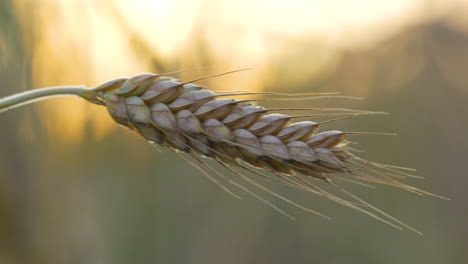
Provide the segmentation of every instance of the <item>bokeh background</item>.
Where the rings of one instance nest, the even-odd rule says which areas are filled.
[[[91,105],[78,98],[56,98],[2,113],[0,117],[0,264],[55,263],[304,263],[462,263],[468,260],[468,203],[466,166],[468,161],[468,3],[463,0],[398,0],[391,1],[347,0],[239,0],[235,1],[185,0],[0,0],[0,97],[39,87],[72,84],[97,85],[105,81],[142,72],[165,72],[216,65],[179,75],[184,80],[251,66],[255,69],[201,82],[214,89],[295,92],[340,92],[347,95],[366,97],[361,102],[340,99],[302,102],[303,106],[347,107],[390,112],[390,116],[363,117],[331,124],[326,128],[353,131],[374,131],[397,132],[397,137],[368,136],[356,138],[365,157],[376,161],[416,168],[424,180],[407,180],[409,184],[449,197],[451,201],[419,196],[394,188],[379,186],[374,190],[347,184],[347,188],[423,232],[424,236],[394,229],[361,214],[319,198],[267,182],[261,182],[280,193],[332,217],[331,221],[300,211],[274,199],[274,203],[297,217],[294,222],[246,194],[242,200],[235,200],[168,150],[159,152],[135,134],[114,124],[102,107]],[[286,106],[278,102],[267,102],[268,106]]]

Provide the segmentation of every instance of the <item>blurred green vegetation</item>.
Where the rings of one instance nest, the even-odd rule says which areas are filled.
[[[33,104],[0,114],[0,264],[37,263],[361,263],[461,263],[467,260],[468,228],[466,161],[468,156],[466,134],[468,127],[468,30],[451,23],[452,13],[414,25],[410,25],[369,47],[343,50],[336,56],[335,66],[309,76],[307,66],[320,51],[321,43],[309,36],[297,39],[274,35],[270,41],[278,48],[266,60],[261,74],[269,75],[261,85],[267,90],[285,92],[338,91],[344,94],[365,97],[363,101],[330,100],[313,102],[315,106],[332,106],[391,112],[391,116],[364,117],[331,124],[327,128],[351,131],[386,131],[399,133],[396,137],[358,137],[359,148],[368,150],[362,155],[374,161],[416,168],[425,180],[407,180],[410,184],[452,198],[448,201],[414,195],[394,188],[379,186],[373,190],[349,184],[349,189],[398,218],[421,230],[425,235],[421,237],[407,231],[401,232],[360,214],[308,194],[259,180],[276,191],[332,217],[332,222],[297,210],[275,200],[275,203],[294,215],[298,221],[291,221],[246,194],[243,200],[233,199],[168,150],[159,152],[136,135],[122,128],[113,129],[101,138],[95,136],[96,123],[84,118],[82,129],[83,134],[79,142],[65,142],[56,135],[61,131],[51,132],[51,123],[65,128],[68,123],[60,123]],[[0,97],[36,87],[38,82],[33,78],[36,38],[34,16],[25,18],[18,13],[12,2],[4,0],[0,2]],[[151,45],[127,28],[131,52],[137,60],[143,60],[147,71],[168,71],[187,64],[184,55],[197,65],[208,65],[221,59],[212,54],[201,34],[195,34],[190,48],[170,58],[151,54]],[[90,69],[86,68],[88,56],[79,61],[82,82],[94,79]],[[105,115],[105,110],[97,106],[85,108],[86,116]],[[73,113],[63,113],[68,108],[55,108],[68,119],[74,119]],[[67,99],[72,108],[81,103],[79,99]],[[115,24],[125,29],[122,18],[116,18]],[[57,76],[59,82],[75,80]],[[208,83],[212,87],[223,80]],[[278,107],[286,104],[268,102]],[[236,75],[223,79],[235,80]],[[108,68],[117,62],[110,61]],[[25,13],[34,14],[34,9]]]

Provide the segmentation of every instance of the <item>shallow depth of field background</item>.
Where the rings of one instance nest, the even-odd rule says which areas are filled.
[[[397,132],[395,137],[365,136],[354,138],[364,157],[381,162],[416,168],[425,180],[407,180],[410,184],[452,198],[448,201],[419,196],[394,188],[379,186],[375,190],[343,183],[347,188],[400,219],[422,231],[424,236],[391,228],[366,216],[312,195],[264,181],[260,182],[286,196],[332,217],[331,222],[299,210],[259,192],[296,217],[293,222],[245,193],[243,201],[234,199],[168,150],[159,152],[135,134],[112,123],[104,108],[91,105],[77,98],[53,99],[0,114],[0,264],[55,263],[318,263],[461,263],[467,260],[468,230],[467,185],[468,139],[468,6],[465,1],[429,0],[372,1],[368,0],[213,1],[191,0],[162,1],[138,0],[91,1],[73,0],[0,0],[0,97],[33,88],[69,84],[97,85],[108,80],[144,72],[165,72],[215,65],[209,68],[181,74],[183,80],[248,67],[256,69],[200,82],[214,89],[295,92],[340,92],[346,95],[366,97],[362,102],[339,99],[302,102],[296,106],[313,107],[317,106],[342,107],[391,112],[390,116],[363,117],[327,125],[324,129]],[[269,102],[268,106],[278,107],[292,105]]]

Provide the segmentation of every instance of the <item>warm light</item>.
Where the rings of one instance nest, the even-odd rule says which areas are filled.
[[[34,61],[34,86],[39,87],[70,84],[96,85],[108,80],[151,70],[156,62],[174,70],[181,70],[170,67],[191,68],[216,64],[218,68],[205,70],[201,75],[255,66],[256,71],[236,75],[236,82],[230,77],[208,81],[218,89],[240,89],[259,90],[271,77],[267,64],[272,58],[285,57],[302,52],[304,59],[288,67],[288,76],[294,76],[293,81],[301,81],[330,67],[342,48],[357,47],[371,43],[412,20],[422,19],[430,11],[435,13],[463,0],[431,1],[432,6],[421,0],[376,1],[372,0],[247,0],[225,1],[185,0],[166,1],[162,0],[118,0],[112,1],[44,0],[39,3],[31,0],[17,3],[17,8],[24,21],[25,32],[35,31],[31,44]],[[88,108],[85,104],[65,103],[54,101],[42,109],[47,116],[57,121],[48,125],[58,138],[79,140],[84,120],[92,120],[99,138],[104,136],[114,124],[107,118],[89,118],[86,113]],[[302,42],[303,50],[298,51],[295,43],[310,39],[312,44]],[[142,41],[146,48],[139,50],[135,39]],[[71,130],[63,134],[64,124]],[[201,59],[203,55],[209,57],[209,62]]]

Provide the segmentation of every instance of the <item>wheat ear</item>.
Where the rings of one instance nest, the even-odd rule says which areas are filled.
[[[420,232],[384,212],[341,187],[335,180],[341,180],[372,187],[366,183],[376,183],[397,187],[420,195],[424,194],[445,198],[402,183],[397,179],[417,176],[407,173],[410,169],[368,161],[358,157],[354,154],[347,137],[357,135],[393,135],[388,133],[370,132],[343,132],[334,130],[317,133],[318,129],[325,124],[362,115],[386,113],[338,108],[274,108],[268,109],[255,104],[256,101],[273,100],[303,100],[327,98],[354,98],[332,93],[313,94],[309,93],[287,94],[282,93],[237,91],[217,93],[194,83],[199,80],[221,76],[232,72],[205,77],[187,82],[182,82],[165,74],[144,73],[128,78],[115,79],[91,89],[80,86],[53,87],[29,91],[0,99],[0,112],[5,111],[17,106],[52,96],[73,95],[81,97],[92,103],[105,106],[113,119],[119,124],[133,130],[152,143],[165,146],[176,153],[215,183],[236,198],[241,198],[204,170],[207,169],[228,183],[256,197],[281,213],[293,219],[290,215],[246,187],[215,169],[213,165],[199,158],[207,157],[228,170],[242,182],[276,197],[301,209],[326,217],[321,214],[296,203],[278,194],[243,174],[242,171],[275,181],[297,189],[315,194],[368,215],[398,229],[407,228],[419,234]],[[312,183],[310,179],[317,179],[331,186],[349,199],[341,198]],[[323,117],[330,116],[329,120],[322,122],[303,121],[292,122],[298,118]],[[312,111],[312,113],[292,115],[277,113],[285,111]],[[268,95],[268,98],[255,98],[261,95]],[[231,99],[249,96],[249,99]]]

